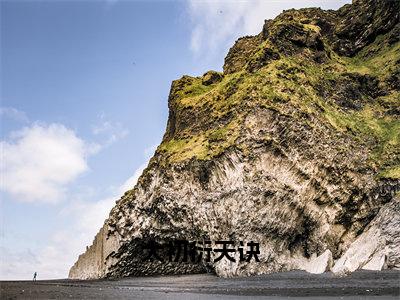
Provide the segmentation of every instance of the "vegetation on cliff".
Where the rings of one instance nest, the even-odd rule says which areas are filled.
[[[341,262],[337,270],[347,270],[346,262],[351,260],[351,269],[357,269],[369,263],[370,255],[360,262],[358,252],[344,254],[367,229],[380,243],[367,246],[371,253],[388,256],[389,267],[400,267],[400,254],[394,246],[383,253],[383,245],[396,245],[398,235],[398,201],[395,196],[400,189],[400,1],[370,0],[354,0],[352,5],[346,5],[337,11],[325,11],[315,8],[285,11],[275,19],[266,21],[260,34],[239,39],[226,56],[223,72],[210,71],[199,77],[184,76],[172,83],[169,99],[169,115],[167,129],[162,142],[135,186],[118,201],[93,244],[70,271],[71,278],[191,273],[213,270],[220,276],[240,276],[296,269],[312,270],[313,258],[317,257],[319,271],[329,270],[331,261]],[[143,262],[143,249],[149,239],[167,241],[171,239],[253,241],[260,242],[260,264],[214,262],[210,264],[165,264],[155,261]],[[372,222],[384,207],[390,222]],[[386,229],[375,235],[375,229],[369,230],[369,223]],[[87,265],[95,267],[85,272]]]
[[[348,14],[346,6],[337,12],[316,9],[290,10],[283,13],[273,21],[267,21],[263,31],[257,36],[239,39],[235,46],[231,49],[226,60],[224,73],[208,72],[202,77],[193,77],[185,76],[173,83],[170,96],[170,118],[167,132],[158,150],[163,153],[169,162],[177,162],[193,158],[203,160],[209,160],[231,147],[245,148],[245,141],[240,140],[240,132],[244,130],[244,120],[249,111],[257,107],[274,110],[306,126],[325,128],[329,131],[334,130],[364,145],[369,151],[369,165],[380,177],[399,178],[400,154],[400,90],[399,86],[400,68],[399,24],[395,29],[371,38],[360,51],[350,50],[351,55],[344,51],[334,51],[338,43],[336,30],[345,30],[342,24],[334,19],[335,15]],[[243,58],[243,48],[247,49]],[[338,143],[337,147],[347,147]]]

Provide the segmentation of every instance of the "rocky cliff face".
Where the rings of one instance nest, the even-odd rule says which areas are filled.
[[[69,278],[92,278],[157,274],[176,274],[214,271],[221,276],[241,276],[296,269],[321,272],[331,269],[336,272],[346,272],[361,268],[400,268],[399,245],[399,201],[396,195],[400,189],[400,24],[400,1],[358,0],[335,11],[324,11],[317,8],[285,11],[274,20],[267,20],[260,34],[239,39],[230,50],[225,60],[223,73],[211,71],[200,77],[184,76],[172,83],[169,99],[169,119],[163,140],[135,187],[124,194],[113,209],[93,243],[70,270]],[[260,262],[232,262],[226,259],[208,263],[163,262],[144,260],[145,248],[149,241],[166,242],[179,239],[193,241],[205,240],[253,241],[260,243]]]

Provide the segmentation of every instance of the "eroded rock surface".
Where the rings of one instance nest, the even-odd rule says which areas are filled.
[[[336,11],[324,11],[319,9],[286,10],[274,20],[267,20],[260,35],[238,39],[225,58],[224,73],[208,72],[202,77],[184,76],[172,83],[169,99],[169,116],[166,132],[162,142],[134,188],[126,192],[113,209],[93,243],[70,270],[69,278],[91,278],[167,274],[197,273],[211,271],[225,277],[250,275],[297,269],[318,273],[329,270],[334,262],[334,272],[347,272],[359,268],[380,268],[383,254],[386,267],[398,267],[399,260],[398,219],[398,200],[393,200],[400,187],[400,115],[400,94],[398,86],[400,47],[398,38],[399,18],[399,1],[359,0]],[[254,241],[260,244],[260,262],[234,262],[224,259],[216,263],[198,263],[143,261],[148,241],[166,242],[179,239],[197,241],[209,240]],[[367,249],[360,246],[365,239]]]
[[[360,268],[370,270],[381,270],[385,268],[393,268],[400,269],[400,198],[398,197],[381,208],[380,212],[364,231],[350,246],[344,254],[336,263],[332,270],[335,273],[343,274],[354,271]]]

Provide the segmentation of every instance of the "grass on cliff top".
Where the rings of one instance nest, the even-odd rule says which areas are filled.
[[[333,129],[350,135],[362,142],[368,141],[368,147],[372,146],[370,155],[371,163],[383,170],[379,176],[387,178],[399,178],[400,121],[398,116],[382,114],[384,104],[400,105],[400,93],[396,92],[380,97],[373,103],[366,104],[361,110],[344,110],[334,103],[328,102],[318,96],[313,86],[325,80],[336,80],[344,73],[349,72],[374,75],[383,80],[394,67],[399,59],[400,43],[390,46],[380,47],[383,38],[378,38],[375,43],[367,47],[356,56],[352,58],[340,57],[334,54],[328,63],[321,65],[311,63],[299,57],[282,57],[278,60],[272,61],[266,66],[254,73],[241,72],[225,75],[222,81],[208,86],[203,86],[201,78],[195,78],[190,85],[184,88],[179,95],[178,106],[196,109],[202,109],[207,106],[212,108],[211,118],[218,118],[229,113],[235,112],[235,117],[227,125],[211,129],[185,139],[173,139],[160,145],[161,149],[165,151],[171,161],[181,161],[194,157],[198,159],[209,159],[221,153],[234,144],[239,135],[242,121],[241,106],[245,104],[249,107],[254,106],[272,109],[286,115],[296,117],[295,113],[299,111],[314,115]],[[303,123],[308,120],[298,120]]]
[[[386,169],[381,172],[380,172],[378,176],[381,178],[396,179],[400,179],[400,166],[394,166],[396,167],[388,168]]]
[[[399,174],[394,171],[400,164],[400,119],[398,115],[385,114],[385,107],[390,106],[400,108],[400,93],[396,90],[387,95],[378,97],[372,102],[367,102],[361,110],[344,110],[336,104],[321,98],[313,87],[328,81],[336,82],[346,72],[367,74],[377,76],[383,83],[391,72],[392,72],[400,58],[400,43],[389,46],[381,47],[382,37],[374,43],[368,46],[354,58],[345,58],[334,56],[332,60],[323,65],[304,62],[300,57],[286,57],[274,62],[259,71],[259,75],[269,77],[269,84],[263,86],[263,97],[268,100],[263,106],[285,113],[288,106],[296,107],[296,111],[300,111],[318,116],[320,120],[328,124],[338,131],[349,134],[361,142],[369,142],[368,147],[372,147],[370,155],[371,163],[383,169],[389,169],[393,171],[382,172],[381,177],[387,176],[393,178]],[[299,120],[304,123],[308,120]]]
[[[190,83],[191,84],[185,84],[183,88],[176,93],[179,99],[187,99],[194,98],[194,99],[198,96],[203,94],[211,90],[216,86],[214,85],[203,85],[202,82],[202,77],[193,77],[185,76]]]
[[[235,141],[239,135],[239,121],[235,119],[227,125],[208,130],[202,133],[189,138],[179,139],[172,139],[160,145],[160,150],[165,151],[168,155],[168,160],[171,162],[177,162],[193,158],[203,160],[210,159],[222,153],[226,149],[235,143]]]
[[[370,157],[372,163],[374,163],[383,170],[379,176],[393,179],[400,178],[400,119],[398,115],[385,114],[383,108],[390,106],[400,108],[400,91],[392,91],[390,94],[376,98],[373,102],[366,105],[359,111],[349,111],[345,112],[334,105],[325,106],[325,115],[328,119],[331,125],[338,130],[351,132],[362,141],[373,137],[376,141],[376,145],[372,150]],[[336,57],[337,62],[341,65],[337,68],[344,67],[344,72],[350,72],[375,76],[383,82],[388,78],[389,74],[399,67],[398,63],[400,59],[400,42],[393,45],[384,45],[384,36],[379,36],[374,43],[366,47],[353,58]]]
[[[177,109],[182,109],[187,108],[199,111],[203,110],[208,112],[211,109],[209,117],[215,120],[221,119],[230,114],[235,116],[228,118],[228,123],[223,122],[218,126],[195,134],[187,132],[188,137],[174,138],[161,144],[159,150],[166,152],[169,161],[177,162],[193,158],[203,160],[210,159],[218,155],[235,143],[240,131],[240,113],[235,112],[235,107],[246,94],[245,88],[241,86],[243,73],[228,74],[219,82],[207,86],[203,85],[201,77],[194,78],[190,78],[191,82],[178,92],[176,101]]]
[[[186,87],[184,91],[180,92],[177,103],[180,108],[192,108],[201,109],[207,106],[212,107],[212,115],[209,117],[217,118],[222,116],[229,112],[240,100],[240,95],[235,94],[239,90],[244,91],[240,86],[243,75],[243,72],[225,75],[222,81],[207,86],[203,86],[201,78],[196,78],[190,86]]]
[[[389,105],[400,107],[400,93],[397,91],[392,91],[389,95],[378,97],[372,102],[365,104],[361,110],[344,110],[334,103],[328,102],[316,95],[312,91],[304,92],[303,90],[304,99],[308,107],[318,107],[323,110],[320,114],[335,130],[352,135],[362,143],[369,143],[368,147],[371,147],[370,158],[370,163],[382,169],[390,169],[391,171],[381,172],[381,177],[398,178],[398,166],[400,163],[399,151],[400,147],[400,120],[398,116],[385,114],[383,107]],[[359,57],[355,57],[351,62],[349,58],[343,59],[338,59],[339,65],[333,61],[331,68],[336,72],[331,72],[327,69],[322,69],[318,66],[309,65],[305,69],[308,78],[315,83],[327,80],[336,80],[342,73],[349,72],[355,72],[354,66],[357,65],[357,70],[363,70],[363,74],[368,74],[376,76],[383,80],[387,77],[388,73],[400,56],[399,50],[399,44],[384,49],[367,60],[365,64],[362,63]],[[375,47],[374,43],[369,47]],[[365,53],[369,49],[364,49]]]
[[[325,106],[325,110],[324,115],[332,126],[338,130],[344,132],[349,132],[362,142],[372,138],[375,142],[375,146],[370,154],[371,161],[377,165],[383,167],[388,163],[396,163],[396,162],[389,158],[397,153],[397,156],[400,148],[400,120],[388,117],[377,117],[372,107],[365,107],[363,110],[354,112],[344,113],[340,110],[331,106]],[[397,163],[399,162],[399,157],[397,157]]]
[[[356,72],[362,74],[368,74],[377,76],[384,77],[388,74],[390,70],[396,67],[399,68],[400,52],[400,44],[399,42],[391,46],[384,43],[384,36],[378,36],[374,43],[368,46],[363,49],[354,57],[338,57],[336,54],[336,58],[346,67],[349,72]]]

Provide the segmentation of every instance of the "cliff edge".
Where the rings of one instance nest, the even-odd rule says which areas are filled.
[[[223,72],[210,71],[199,77],[184,76],[172,83],[168,100],[169,114],[166,132],[160,145],[133,189],[126,192],[115,206],[91,245],[70,270],[69,277],[81,279],[162,274],[187,274],[213,271],[220,276],[242,276],[296,269],[302,269],[315,273],[331,270],[337,273],[346,273],[361,268],[400,268],[399,240],[400,140],[400,1],[356,0],[336,11],[313,8],[285,11],[273,20],[266,20],[260,34],[238,39],[226,57]],[[177,240],[200,241],[233,241],[237,246],[242,241],[254,241],[260,244],[259,261],[241,261],[237,252],[235,262],[225,259],[207,262],[204,258],[194,263],[146,260],[146,247],[152,241],[163,243]]]

